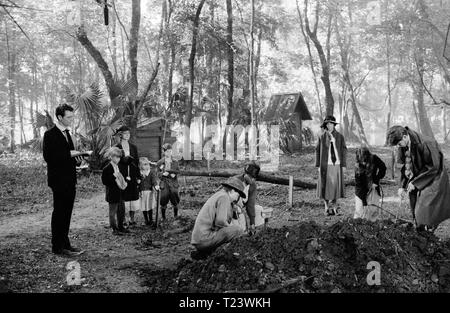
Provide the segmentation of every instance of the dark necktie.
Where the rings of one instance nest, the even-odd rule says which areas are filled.
[[[330,142],[331,155],[331,159],[334,166],[336,161],[337,160],[334,148],[333,142]]]
[[[63,131],[65,132],[67,141],[68,141],[70,150],[75,150],[74,147],[74,146],[73,142],[69,133],[69,130],[67,129]]]

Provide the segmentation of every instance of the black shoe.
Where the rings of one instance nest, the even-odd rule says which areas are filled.
[[[60,249],[62,250],[53,250],[53,253],[60,256],[64,256],[71,257],[78,256],[79,254],[80,253],[69,251],[71,250],[64,249]]]
[[[130,230],[129,230],[125,228],[123,229],[119,229],[119,232],[124,233],[131,233]]]
[[[119,236],[123,236],[123,232],[122,232],[118,230],[113,230],[112,234],[115,235]]]
[[[74,247],[70,247],[65,250],[68,250],[79,255],[83,254],[85,251]]]

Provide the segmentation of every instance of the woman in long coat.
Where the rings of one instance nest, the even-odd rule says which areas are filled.
[[[404,164],[401,171],[401,186],[399,193],[407,192],[410,200],[410,206],[416,225],[419,230],[433,230],[443,221],[450,218],[450,187],[448,175],[444,163],[444,157],[436,140],[419,134],[407,127],[397,126],[393,126],[388,130],[387,137],[387,143],[391,146],[398,146],[400,151],[399,156],[401,163]]]
[[[332,207],[330,209],[329,203],[335,204],[337,199],[344,198],[344,187],[343,172],[346,167],[346,163],[347,149],[343,135],[335,130],[335,125],[338,124],[333,116],[327,116],[321,127],[325,130],[319,138],[316,148],[316,165],[319,169],[319,177],[317,187],[317,191],[318,197],[324,201],[326,215],[336,215],[338,208]]]
[[[137,147],[133,144],[129,142],[130,136],[130,129],[126,126],[121,126],[116,132],[120,138],[120,142],[114,146],[116,146],[124,152],[119,164],[120,171],[125,178],[127,183],[127,188],[123,192],[123,198],[126,212],[129,212],[130,221],[130,225],[136,224],[134,220],[135,212],[140,210],[138,180],[140,176],[140,173],[138,165],[139,160]]]

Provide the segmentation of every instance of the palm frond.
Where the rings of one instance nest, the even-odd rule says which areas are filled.
[[[131,78],[127,80],[122,80],[116,79],[114,82],[115,87],[120,95],[122,95],[130,100],[135,100],[136,95],[138,90],[138,86],[135,81]]]
[[[81,113],[90,123],[91,129],[96,127],[100,121],[99,120],[103,110],[101,99],[104,97],[104,94],[96,83],[92,83],[87,89],[84,93],[76,97],[75,103],[77,108],[79,109]]]

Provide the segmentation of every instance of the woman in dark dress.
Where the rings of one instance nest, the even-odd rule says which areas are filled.
[[[116,146],[123,151],[123,155],[119,163],[119,167],[122,174],[125,178],[127,183],[127,187],[123,192],[123,197],[125,208],[125,212],[129,212],[129,225],[135,225],[135,212],[140,210],[138,181],[140,174],[138,165],[139,159],[137,146],[129,142],[130,136],[130,129],[126,126],[121,126],[115,133],[119,135],[120,141]]]

